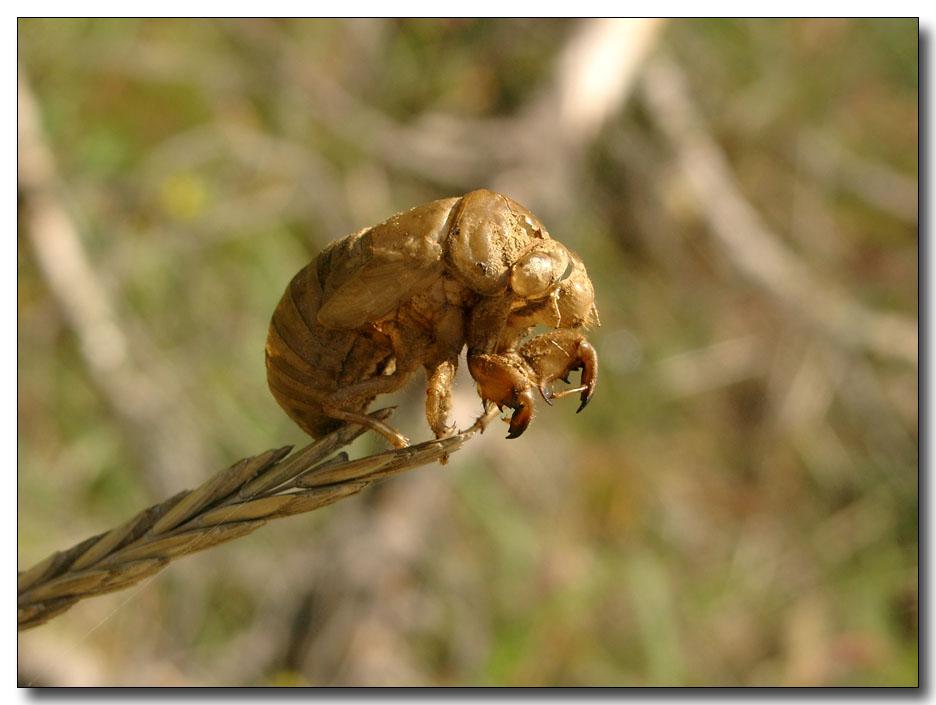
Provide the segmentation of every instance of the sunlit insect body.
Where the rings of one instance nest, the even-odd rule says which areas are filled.
[[[535,387],[547,401],[572,393],[581,393],[580,411],[591,398],[597,381],[597,355],[581,332],[596,312],[593,287],[579,257],[549,236],[539,221],[522,206],[499,194],[483,190],[413,208],[331,244],[293,278],[273,314],[266,349],[268,381],[275,398],[293,420],[312,437],[319,437],[346,421],[360,423],[381,433],[399,448],[409,440],[389,426],[364,413],[377,396],[397,390],[421,366],[427,375],[426,416],[436,437],[450,436],[451,385],[461,350],[468,345],[468,365],[483,400],[514,409],[508,437],[517,437],[526,429],[532,415]],[[583,369],[580,386],[553,395],[548,385],[575,369]],[[521,343],[537,323],[556,329]]]

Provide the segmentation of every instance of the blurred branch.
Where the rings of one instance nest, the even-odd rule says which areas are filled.
[[[26,77],[20,74],[18,85],[18,180],[23,197],[27,236],[34,252],[39,269],[67,323],[79,341],[80,352],[91,378],[119,419],[130,429],[127,436],[136,448],[152,490],[160,494],[168,490],[163,483],[180,480],[186,463],[205,463],[208,455],[198,437],[196,420],[173,399],[175,386],[169,372],[151,363],[145,372],[133,358],[153,358],[156,352],[129,339],[111,297],[95,273],[76,226],[65,207],[64,189],[57,175],[53,156],[42,135],[38,107]]]
[[[568,140],[584,144],[593,140],[604,123],[619,111],[628,97],[641,65],[656,41],[664,21],[657,18],[612,18],[583,20],[563,48],[556,67],[555,90],[559,105],[559,134]]]
[[[183,491],[143,511],[119,527],[86,540],[65,551],[59,551],[18,575],[18,624],[20,630],[36,627],[70,608],[81,599],[124,589],[162,570],[170,561],[251,533],[269,520],[311,511],[357,493],[379,479],[445,458],[460,448],[478,429],[479,425],[451,437],[379,453],[352,461],[344,451],[325,462],[326,456],[347,445],[364,432],[365,428],[348,424],[287,457],[291,447],[277,448],[242,460],[220,472],[195,490]],[[388,418],[392,409],[383,409],[370,414],[379,419]]]
[[[881,312],[864,307],[830,285],[819,281],[764,223],[757,211],[744,198],[725,156],[708,133],[690,97],[684,74],[671,60],[657,57],[648,65],[643,77],[642,92],[651,115],[673,147],[680,167],[718,244],[742,274],[847,346],[866,349],[880,355],[916,364],[918,357],[917,322],[903,315]]]
[[[558,54],[551,80],[532,93],[532,98],[508,117],[477,119],[439,112],[424,112],[403,123],[344,88],[332,75],[311,65],[301,39],[269,23],[227,22],[224,26],[252,46],[259,46],[277,58],[276,77],[283,90],[277,92],[280,113],[322,122],[336,141],[345,140],[398,170],[409,171],[459,192],[481,186],[504,192],[536,209],[538,201],[562,204],[575,190],[581,155],[607,121],[620,110],[628,98],[641,65],[658,38],[663,21],[655,18],[589,19],[570,23],[572,30]],[[237,81],[230,68],[209,59],[149,44],[122,55],[122,62],[114,62],[112,52],[102,51],[82,58],[99,70],[121,73],[141,80],[198,83],[199,89],[214,94]],[[304,193],[318,205],[316,212],[328,213],[337,201],[330,194]],[[301,140],[295,140],[292,152],[306,151]],[[249,127],[241,126],[241,139],[251,131]],[[314,183],[331,184],[331,180],[323,177]],[[197,129],[189,142],[199,140]],[[308,152],[298,159],[309,162]]]
[[[25,78],[21,74],[18,89],[18,179],[28,205],[28,234],[40,266],[68,321],[79,337],[83,357],[96,375],[106,376],[125,365],[129,345],[117,322],[117,316],[105,291],[96,277],[80,241],[77,230],[62,204],[61,191],[52,156],[41,135],[37,105]]]
[[[535,207],[534,194],[549,203],[569,198],[570,185],[576,180],[578,161],[585,147],[594,139],[603,124],[621,109],[629,94],[641,64],[656,40],[663,21],[651,18],[628,19],[592,19],[579,21],[559,54],[552,81],[510,117],[474,120],[449,114],[425,113],[403,125],[348,93],[326,73],[308,69],[301,51],[283,51],[285,83],[303,89],[292,92],[295,97],[318,96],[316,110],[332,131],[354,141],[359,147],[380,155],[381,160],[456,188],[486,186]],[[490,174],[500,174],[493,183],[483,184]],[[291,40],[277,36],[279,44]],[[307,104],[294,107],[308,111]]]
[[[760,336],[751,335],[718,342],[703,348],[684,352],[659,360],[659,375],[664,385],[673,396],[686,396],[727,385],[755,376],[763,371],[765,344]]]
[[[535,192],[546,203],[565,204],[574,198],[586,148],[592,143],[605,123],[620,111],[628,98],[641,66],[657,40],[664,21],[656,18],[593,18],[579,21],[575,30],[560,51],[554,70],[553,81],[508,125],[504,135],[505,151],[510,154],[507,144],[513,145],[514,162],[504,164],[504,173],[495,180],[492,189],[511,194],[522,202],[533,203]]]
[[[806,131],[801,137],[801,153],[808,171],[826,187],[837,186],[850,191],[868,203],[891,216],[910,223],[918,223],[918,185],[916,181],[879,162],[854,154],[841,143],[817,131]]]

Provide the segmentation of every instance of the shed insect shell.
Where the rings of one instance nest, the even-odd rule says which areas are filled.
[[[288,415],[307,433],[318,438],[346,421],[361,424],[380,433],[398,448],[408,445],[408,439],[388,425],[365,414],[376,396],[398,390],[415,370],[424,369],[427,377],[426,418],[436,438],[455,433],[448,420],[452,402],[451,386],[461,350],[468,345],[468,366],[483,401],[513,409],[508,438],[520,436],[531,420],[536,389],[547,402],[572,393],[580,393],[580,411],[592,397],[597,381],[597,355],[582,333],[596,312],[593,288],[580,257],[553,239],[532,213],[505,196],[481,189],[457,198],[442,199],[392,216],[383,222],[332,243],[293,277],[272,316],[266,348],[267,381],[275,398]],[[582,370],[580,385],[553,394],[549,386],[578,368]],[[558,329],[524,340],[537,323]]]

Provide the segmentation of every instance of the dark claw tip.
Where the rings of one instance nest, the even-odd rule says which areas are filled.
[[[581,412],[589,403],[592,397],[588,397],[583,399],[582,400],[576,412],[577,413]]]
[[[506,438],[509,439],[514,439],[519,437],[523,433],[525,429],[521,429],[511,429]]]

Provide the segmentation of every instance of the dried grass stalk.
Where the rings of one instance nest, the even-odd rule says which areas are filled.
[[[86,540],[65,551],[59,551],[18,575],[18,625],[20,630],[37,626],[65,611],[81,599],[126,588],[161,570],[172,560],[251,533],[269,520],[313,510],[360,492],[375,480],[447,457],[480,428],[481,424],[447,439],[433,440],[411,447],[388,451],[351,461],[343,451],[327,461],[325,459],[363,433],[365,428],[350,423],[289,456],[290,446],[271,450],[242,460],[220,472],[195,490],[185,491],[143,511],[119,527]],[[391,409],[382,409],[370,415],[382,421],[391,415]]]

